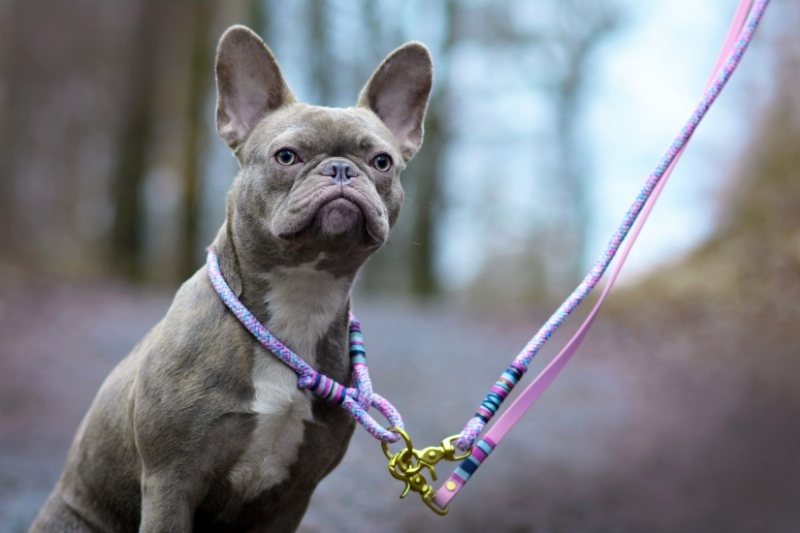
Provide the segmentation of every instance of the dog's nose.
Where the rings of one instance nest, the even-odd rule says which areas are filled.
[[[350,162],[339,160],[335,161],[331,161],[324,165],[321,174],[332,178],[336,182],[340,184],[345,184],[349,182],[351,178],[358,176],[358,170]]]

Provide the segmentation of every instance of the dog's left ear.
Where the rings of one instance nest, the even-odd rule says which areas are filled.
[[[357,105],[372,110],[382,121],[396,138],[405,162],[410,160],[421,146],[423,134],[423,123],[432,85],[432,61],[428,49],[420,43],[409,42],[388,55],[373,74],[361,92]]]
[[[258,35],[245,26],[235,25],[228,29],[221,38],[218,46],[215,67],[217,90],[217,128],[220,135],[233,150],[237,149],[245,140],[257,122],[269,113],[281,107],[295,102],[295,98],[285,81],[274,56]]]

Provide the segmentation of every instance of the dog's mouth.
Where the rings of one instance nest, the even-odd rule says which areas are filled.
[[[306,201],[299,200],[281,217],[276,217],[273,222],[273,233],[280,238],[286,240],[295,240],[305,235],[318,239],[331,239],[366,240],[372,244],[384,242],[380,236],[383,232],[382,227],[383,223],[379,208],[370,204],[359,191],[347,186],[329,186],[313,192]]]
[[[318,230],[322,237],[333,238],[360,233],[364,226],[364,216],[360,207],[349,199],[342,196],[324,203],[318,208],[310,224],[310,227]]]

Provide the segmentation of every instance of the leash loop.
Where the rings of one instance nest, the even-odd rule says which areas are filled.
[[[382,442],[395,442],[401,438],[398,434],[383,427],[367,412],[370,407],[375,407],[387,420],[391,426],[402,429],[404,425],[401,416],[395,407],[383,397],[374,392],[368,370],[360,321],[350,312],[349,333],[349,349],[352,387],[346,387],[316,370],[271,334],[264,325],[259,322],[242,303],[229,287],[222,274],[217,256],[213,248],[209,247],[207,257],[207,268],[210,282],[222,301],[246,329],[269,351],[297,374],[297,386],[325,400],[342,407],[352,418],[374,437]]]

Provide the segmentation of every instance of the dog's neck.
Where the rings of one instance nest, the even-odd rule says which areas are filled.
[[[223,274],[234,292],[255,317],[275,336],[315,368],[346,365],[347,357],[346,342],[351,289],[356,272],[335,275],[319,266],[327,260],[325,253],[307,254],[295,261],[277,260],[277,255],[269,250],[269,243],[262,242],[253,247],[252,239],[237,239],[231,230],[232,222],[229,218],[218,234],[213,245],[218,255]],[[324,361],[325,357],[333,357],[336,361]]]

